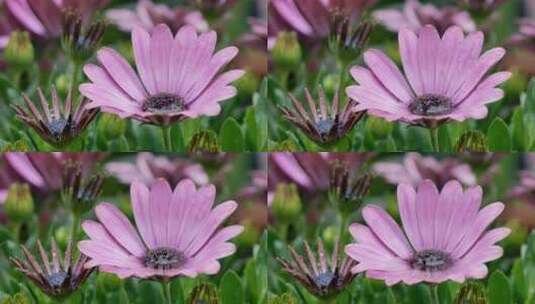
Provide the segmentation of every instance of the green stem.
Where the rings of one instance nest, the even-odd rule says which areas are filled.
[[[21,230],[22,224],[20,223],[14,223],[13,226],[13,232],[15,241],[19,244],[21,243]]]
[[[71,239],[74,245],[75,244],[76,244],[77,239],[78,227],[80,224],[80,217],[74,213],[72,214],[71,233]]]
[[[73,101],[76,101],[77,94],[78,92],[77,88],[79,81],[78,76],[80,72],[81,65],[79,64],[75,61],[72,62],[73,68],[72,66],[71,85],[71,97]]]
[[[166,125],[162,126],[162,131],[164,143],[166,151],[167,152],[172,152],[173,148],[172,150],[171,131],[171,129],[169,125]]]
[[[431,291],[432,303],[435,304],[440,304],[440,302],[438,294],[438,284],[434,284],[432,285],[431,286]]]
[[[171,304],[172,304],[171,287],[170,280],[163,280],[162,283],[162,287],[164,291],[164,295],[166,303]]]
[[[429,130],[430,132],[431,140],[434,152],[439,152],[440,148],[439,150],[438,130],[438,128],[430,128]]]
[[[280,239],[286,242],[287,242],[288,232],[289,224],[285,223],[280,223],[279,225],[278,234]]]
[[[350,216],[346,215],[340,211],[340,225],[339,240],[340,244],[345,244],[345,238],[348,224]]]

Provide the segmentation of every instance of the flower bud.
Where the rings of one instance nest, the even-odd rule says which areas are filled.
[[[10,221],[17,223],[22,223],[30,219],[33,213],[34,207],[33,199],[31,193],[29,186],[25,184],[12,183],[9,188],[7,198],[4,205],[4,211],[7,215]]]
[[[385,139],[392,133],[393,128],[394,124],[382,118],[373,116],[368,116],[366,123],[366,130],[371,134],[374,139],[378,140]]]
[[[121,288],[122,282],[122,281],[116,274],[112,273],[104,272],[100,272],[98,275],[96,283],[98,288],[103,290],[107,292],[114,292]]]
[[[62,27],[63,31],[61,41],[62,46],[64,51],[69,58],[74,61],[80,63],[84,62],[91,58],[95,52],[100,42],[105,30],[106,26],[105,22],[99,21],[94,23],[85,28],[83,25],[83,16],[75,12],[68,11],[64,14]]]
[[[461,135],[457,142],[455,146],[455,152],[489,152],[486,136],[482,132],[478,131],[468,131]]]
[[[55,86],[57,91],[60,96],[67,96],[70,88],[70,81],[67,75],[66,74],[62,74],[58,76],[55,81]]]
[[[107,113],[101,113],[98,123],[97,128],[97,132],[103,135],[107,140],[111,140],[116,139],[123,135],[126,130],[126,125],[127,123],[125,119],[123,119],[116,115]]]
[[[337,227],[332,225],[327,227],[322,231],[322,238],[327,248],[334,248],[335,245],[339,238],[340,229]]]
[[[238,93],[238,97],[242,98],[246,98],[249,97],[256,92],[260,82],[258,78],[255,74],[250,71],[246,71],[246,73],[240,78],[236,81],[235,80],[235,85],[237,89]]]
[[[301,47],[298,40],[295,32],[280,32],[277,37],[275,44],[271,52],[272,59],[278,69],[286,71],[291,71],[296,69],[299,65],[301,61],[302,56],[302,52]]]
[[[282,183],[277,185],[275,193],[271,207],[273,215],[275,216],[277,220],[285,223],[289,223],[296,219],[300,214],[302,206],[299,193],[297,188],[295,184],[286,184]]]
[[[23,69],[27,67],[33,63],[35,53],[34,48],[31,42],[30,37],[28,32],[13,31],[10,36],[9,42],[4,50],[4,59],[9,66],[19,69]]]
[[[331,31],[328,42],[330,51],[341,61],[347,63],[358,59],[368,40],[373,29],[373,23],[366,21],[362,22],[355,27],[350,20],[345,14],[335,14],[330,25]]]
[[[54,233],[54,237],[57,243],[60,248],[65,248],[68,246],[69,240],[69,231],[66,226],[62,226],[57,229],[56,229]]]
[[[219,144],[217,135],[211,130],[201,131],[195,134],[190,141],[188,148],[189,153],[204,152],[209,152],[214,153],[221,152],[221,148]]]
[[[210,304],[218,304],[220,303],[217,290],[212,284],[208,283],[202,283],[197,286],[191,291],[189,299],[186,303],[193,304],[199,303]]]
[[[61,198],[64,204],[70,208],[73,213],[80,215],[88,211],[92,208],[96,198],[100,195],[104,178],[103,174],[95,174],[86,178],[82,177],[82,171],[81,164],[76,162],[67,162],[65,165],[62,180]]]
[[[287,292],[287,293],[270,298],[268,302],[270,304],[295,304],[298,302],[297,301],[291,293]]]
[[[487,304],[488,302],[485,291],[484,287],[481,283],[471,281],[467,281],[461,288],[458,293],[453,303],[456,304]]]
[[[332,164],[330,173],[329,200],[344,214],[350,214],[360,207],[364,198],[368,193],[371,183],[372,178],[371,174],[365,174],[354,180],[351,178],[350,173],[346,164],[339,162]]]
[[[340,79],[339,75],[333,74],[328,74],[323,78],[322,82],[322,86],[327,96],[334,96],[338,89],[340,84]]]
[[[12,296],[5,296],[2,301],[1,303],[4,304],[28,304],[32,303],[28,297],[22,292],[20,292]]]

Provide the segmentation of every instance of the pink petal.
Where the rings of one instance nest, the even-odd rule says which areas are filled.
[[[397,189],[397,195],[400,215],[403,225],[403,227],[410,242],[416,251],[420,251],[426,249],[425,245],[425,241],[422,236],[422,233],[419,227],[420,222],[418,216],[418,208],[416,199],[417,195],[411,184],[400,184]]]
[[[151,38],[149,34],[146,30],[141,27],[135,27],[132,33],[132,46],[135,60],[138,72],[143,83],[145,87],[150,95],[154,95],[158,94],[157,87],[156,78],[152,68],[151,61],[151,50],[150,52],[151,41],[150,43]]]
[[[432,249],[434,245],[434,237],[435,233],[434,228],[437,205],[439,198],[439,194],[438,190],[433,182],[429,180],[425,180],[419,184],[416,194],[416,199],[415,197],[416,204],[415,209],[418,221],[419,231],[422,239],[422,247],[425,249]]]
[[[175,188],[172,197],[172,202],[169,208],[169,216],[173,216],[173,222],[170,226],[168,222],[169,238],[173,241],[169,243],[173,247],[178,248],[183,238],[187,235],[190,228],[188,225],[190,210],[195,208],[196,190],[195,184],[190,179],[186,179],[179,182]]]
[[[4,154],[10,165],[14,168],[17,173],[34,186],[41,188],[46,187],[46,182],[41,174],[36,170],[26,154],[21,152],[9,152]]]
[[[157,179],[150,188],[149,201],[150,222],[152,226],[153,235],[154,235],[156,243],[156,247],[168,247],[171,245],[167,243],[168,237],[168,217],[172,195],[172,191],[168,182],[163,179]]]
[[[44,26],[35,15],[32,10],[29,6],[27,0],[6,0],[5,3],[10,12],[27,28],[34,33],[41,36],[45,36],[47,34]]]
[[[153,71],[155,79],[157,92],[171,93],[172,87],[170,83],[170,73],[176,73],[177,71],[170,70],[170,63],[172,55],[172,50],[174,42],[172,33],[168,26],[161,24],[153,28],[150,44],[150,54],[152,71]]]
[[[140,182],[134,181],[131,185],[130,189],[130,193],[132,204],[133,212],[136,224],[140,234],[146,245],[150,248],[157,248],[157,243],[155,233],[152,227],[150,209],[149,190],[144,184]]]
[[[434,26],[427,25],[422,28],[419,33],[419,37],[417,47],[417,57],[420,75],[422,82],[422,91],[424,94],[433,93],[437,93],[435,83],[441,81],[436,79],[436,69],[437,47],[440,43],[440,38],[438,33]]]

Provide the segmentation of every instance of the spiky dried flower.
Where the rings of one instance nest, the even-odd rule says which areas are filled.
[[[358,58],[365,46],[374,28],[374,24],[369,21],[363,21],[356,25],[351,22],[352,20],[345,14],[334,14],[331,21],[329,38],[328,42],[329,48],[333,54],[345,62],[349,62]]]
[[[38,89],[41,107],[40,112],[26,94],[22,95],[26,105],[26,109],[19,105],[13,105],[17,118],[36,131],[42,138],[50,144],[57,147],[62,147],[71,142],[81,134],[93,120],[98,112],[98,109],[86,109],[89,99],[83,97],[75,109],[71,91],[62,106],[60,98],[54,85],[51,89],[52,99],[52,104],[45,97],[42,90]]]
[[[352,212],[361,205],[363,199],[368,193],[373,177],[371,174],[367,173],[357,177],[352,177],[346,164],[342,162],[336,162],[331,166],[330,176],[329,197],[332,202],[339,207],[342,212]]]
[[[334,97],[330,108],[326,96],[322,88],[318,87],[319,102],[314,101],[308,89],[304,89],[308,105],[308,112],[305,108],[304,105],[291,94],[289,95],[293,105],[294,109],[284,106],[280,107],[284,118],[292,123],[307,135],[311,139],[320,144],[328,144],[336,142],[345,136],[356,124],[364,115],[365,111],[356,112],[353,110],[358,103],[350,98],[346,103],[344,107],[340,107],[338,91]]]
[[[352,282],[356,275],[352,274],[350,270],[356,263],[343,254],[343,259],[339,254],[339,241],[337,240],[331,257],[328,257],[323,242],[320,238],[317,243],[317,254],[313,252],[306,241],[304,246],[306,257],[299,255],[291,246],[289,249],[293,260],[287,260],[279,257],[278,260],[281,264],[284,271],[288,273],[316,296],[324,298],[333,296],[344,290],[345,287]]]
[[[61,197],[63,202],[70,207],[73,212],[80,214],[87,212],[92,208],[95,201],[102,191],[102,185],[105,178],[105,174],[98,173],[89,175],[84,174],[82,165],[80,162],[72,161],[67,161],[65,164],[62,179]]]
[[[69,10],[64,13],[62,23],[62,27],[61,44],[67,56],[77,62],[84,62],[91,58],[99,45],[107,25],[104,21],[96,21],[88,26],[84,26],[82,15],[74,11]]]
[[[67,297],[79,288],[93,272],[94,268],[87,268],[83,266],[89,258],[82,254],[73,262],[73,247],[72,240],[69,240],[63,261],[55,239],[51,238],[51,253],[52,259],[50,260],[40,241],[37,242],[41,263],[39,263],[36,257],[22,244],[21,248],[26,260],[15,257],[10,257],[10,260],[16,269],[25,275],[38,287],[45,293],[51,297],[58,299]]]

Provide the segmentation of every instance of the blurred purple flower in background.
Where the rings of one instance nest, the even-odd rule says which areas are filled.
[[[397,33],[404,28],[417,32],[426,25],[432,25],[442,34],[451,26],[456,25],[463,29],[464,32],[471,32],[476,30],[476,25],[468,12],[461,10],[454,6],[447,6],[438,8],[431,4],[422,4],[416,0],[406,0],[402,9],[393,9],[393,8],[377,10],[373,13],[373,17],[382,24],[389,30]]]
[[[420,183],[416,190],[412,185],[402,184],[398,186],[397,196],[403,231],[390,215],[378,206],[370,205],[364,207],[362,214],[367,225],[353,224],[349,229],[356,242],[345,247],[346,254],[360,263],[351,270],[355,273],[365,272],[368,278],[383,280],[389,286],[399,283],[414,284],[425,282],[437,284],[449,280],[461,282],[471,278],[481,279],[487,276],[488,269],[485,263],[498,259],[503,255],[503,249],[495,244],[509,235],[512,230],[502,227],[484,231],[502,212],[505,205],[499,202],[489,204],[480,210],[482,199],[482,189],[478,186],[470,188],[463,192],[461,184],[456,181],[449,181],[440,192],[431,181],[427,180]]]
[[[167,25],[174,34],[180,27],[186,25],[191,25],[199,32],[204,32],[209,29],[209,25],[199,11],[189,10],[179,6],[171,8],[165,4],[156,4],[149,0],[140,0],[137,4],[135,10],[125,9],[111,9],[107,11],[106,16],[109,21],[118,26],[122,31],[130,32],[139,26],[149,31],[157,25],[162,23]]]
[[[431,156],[424,157],[418,153],[407,153],[401,162],[393,161],[377,162],[372,167],[372,171],[376,174],[383,177],[388,182],[396,185],[406,183],[415,186],[427,179],[432,180],[437,186],[442,187],[448,181],[454,179],[459,181],[466,186],[471,186],[476,184],[477,178],[469,165],[463,163],[456,158],[447,157],[442,159]]]
[[[127,161],[117,161],[107,163],[105,168],[109,173],[117,178],[121,182],[128,185],[134,182],[140,182],[149,186],[160,177],[166,180],[174,186],[181,180],[185,178],[191,179],[198,185],[204,185],[208,183],[208,176],[201,165],[193,162],[185,158],[175,157],[157,156],[148,152],[136,154],[135,162]]]

